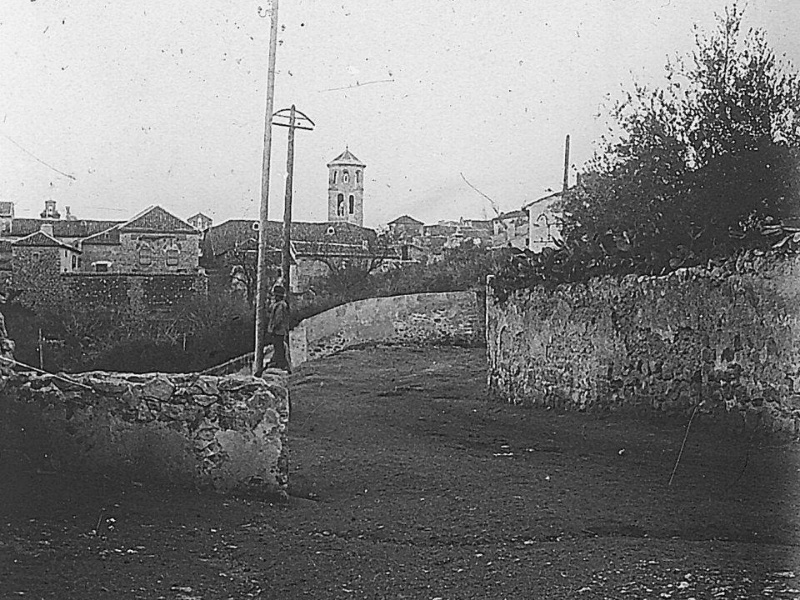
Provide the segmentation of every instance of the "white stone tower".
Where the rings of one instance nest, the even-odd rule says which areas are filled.
[[[329,171],[328,204],[328,221],[343,221],[363,226],[363,202],[364,170],[366,165],[359,161],[347,148],[344,152],[327,164]]]

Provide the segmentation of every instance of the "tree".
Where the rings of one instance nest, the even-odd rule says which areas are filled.
[[[709,35],[696,31],[696,46],[692,55],[666,64],[666,84],[658,89],[635,83],[631,91],[610,112],[617,134],[605,140],[587,167],[580,184],[566,194],[559,207],[564,213],[564,234],[567,244],[590,265],[605,263],[613,268],[656,272],[712,255],[729,254],[739,248],[767,243],[759,234],[765,224],[775,223],[791,215],[798,216],[798,167],[800,156],[800,78],[790,65],[780,62],[759,29],[742,33],[742,12],[735,4],[717,17],[717,28]]]

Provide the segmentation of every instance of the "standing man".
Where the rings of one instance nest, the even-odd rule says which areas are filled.
[[[286,343],[289,330],[289,309],[285,297],[285,289],[281,284],[276,284],[272,289],[272,301],[268,312],[269,318],[267,326],[267,333],[274,349],[273,356],[267,366],[269,368],[276,368],[288,371],[290,370],[286,355]]]

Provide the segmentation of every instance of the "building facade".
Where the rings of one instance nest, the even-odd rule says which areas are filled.
[[[537,199],[523,206],[528,216],[528,237],[527,248],[537,253],[546,248],[557,248],[562,239],[561,232],[561,221],[560,214],[553,209],[562,196],[563,192],[557,192],[550,195]]]
[[[201,232],[187,223],[158,206],[152,206],[130,220],[79,241],[77,245],[82,252],[81,271],[96,273],[162,274],[192,274],[198,272]]]

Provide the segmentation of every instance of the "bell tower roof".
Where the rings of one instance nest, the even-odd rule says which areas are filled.
[[[354,156],[347,147],[346,150],[335,158],[329,163],[327,165],[329,168],[333,166],[339,165],[343,165],[364,167],[367,166]]]

